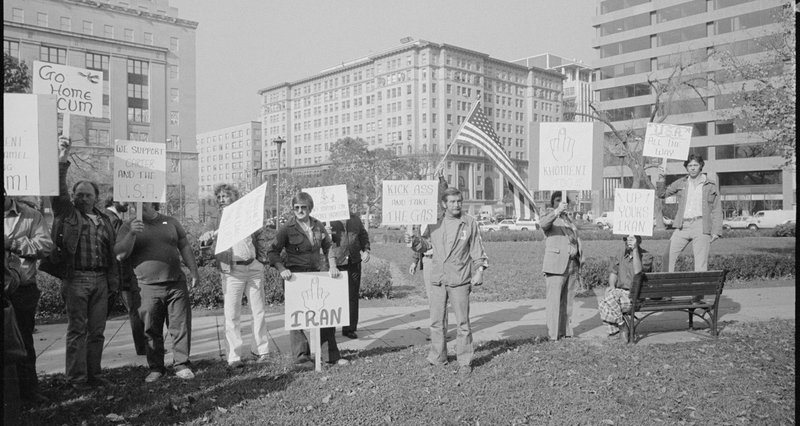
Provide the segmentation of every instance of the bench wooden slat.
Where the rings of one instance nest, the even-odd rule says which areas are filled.
[[[720,283],[721,279],[709,279],[704,277],[702,278],[689,279],[677,278],[678,277],[670,278],[663,277],[661,278],[652,278],[648,276],[648,281],[643,285],[657,285],[682,284],[696,283],[697,284],[716,284]]]

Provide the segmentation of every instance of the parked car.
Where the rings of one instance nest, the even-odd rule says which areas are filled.
[[[614,212],[612,211],[602,212],[602,216],[595,218],[594,223],[602,229],[610,229],[613,225],[613,218]]]
[[[796,210],[768,210],[756,212],[753,216],[752,219],[748,224],[747,229],[756,230],[762,228],[773,228],[786,223],[791,220],[796,220]]]
[[[497,223],[493,224],[490,223],[480,226],[481,231],[492,232],[501,230],[524,231],[541,229],[538,221],[528,219],[524,220],[504,219]]]
[[[724,230],[737,229],[746,229],[753,218],[750,216],[737,216],[730,219],[724,219],[722,227]]]

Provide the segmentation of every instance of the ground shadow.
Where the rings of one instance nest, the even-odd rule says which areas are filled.
[[[641,340],[656,333],[674,331],[688,331],[695,335],[702,337],[712,337],[709,323],[700,318],[695,315],[693,319],[693,327],[689,329],[689,313],[682,311],[670,311],[668,312],[659,312],[649,316],[641,324],[636,326],[636,341]],[[719,310],[717,317],[717,334],[721,333],[729,325],[735,323],[735,321],[723,321],[724,315],[738,313],[741,309],[741,305],[725,295],[720,295]],[[708,318],[708,314],[704,317]]]
[[[472,366],[476,368],[488,363],[494,358],[499,355],[522,346],[531,345],[536,345],[546,341],[546,338],[535,338],[493,340],[482,344],[475,350],[475,356],[473,357]]]

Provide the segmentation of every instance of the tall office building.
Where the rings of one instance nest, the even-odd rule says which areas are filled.
[[[216,217],[216,209],[213,193],[214,185],[221,183],[235,184],[242,196],[261,184],[262,155],[261,150],[262,144],[261,123],[256,120],[242,124],[198,134],[196,143],[199,153],[200,221]]]
[[[568,117],[574,112],[586,115],[573,115],[569,121],[584,122],[592,122],[591,118],[586,116],[591,114],[590,104],[594,101],[594,92],[592,88],[592,79],[593,69],[576,58],[570,59],[549,53],[545,53],[521,59],[513,62],[530,67],[536,67],[549,70],[556,70],[565,76],[563,87],[564,116]]]
[[[785,0],[700,0],[680,1],[638,0],[598,0],[593,25],[597,31],[593,45],[598,54],[595,65],[595,88],[600,107],[607,112],[617,129],[635,129],[642,137],[655,100],[647,79],[663,81],[680,66],[692,65],[681,73],[684,81],[691,81],[694,87],[678,91],[667,105],[667,123],[693,126],[692,151],[708,159],[704,171],[719,184],[724,212],[729,215],[766,209],[791,208],[796,205],[796,177],[793,169],[781,169],[782,158],[763,155],[758,137],[742,131],[733,119],[732,93],[742,88],[742,82],[732,82],[711,54],[726,51],[750,61],[764,60],[770,53],[768,38],[781,30],[778,18]],[[668,163],[668,181],[686,174],[681,160]],[[609,180],[619,180],[620,166],[607,166],[605,175]],[[778,65],[773,72],[782,73],[782,67]],[[704,95],[705,101],[697,96],[695,90]]]
[[[71,117],[71,135],[74,154],[83,161],[75,160],[70,172],[71,179],[82,177],[98,181],[104,193],[111,186],[113,165],[113,143],[115,139],[142,140],[165,143],[167,148],[168,213],[197,217],[198,172],[195,142],[196,127],[195,86],[195,33],[198,23],[179,18],[177,9],[169,6],[169,0],[9,0],[3,2],[4,20],[4,52],[25,62],[32,67],[34,60],[102,71],[104,81],[103,118]]]
[[[492,123],[503,147],[523,176],[527,176],[528,126],[529,121],[561,121],[562,77],[560,72],[525,66],[493,58],[486,54],[450,45],[419,40],[408,41],[393,49],[329,68],[315,75],[265,88],[258,92],[262,99],[264,179],[274,179],[277,169],[277,150],[272,141],[279,136],[286,140],[281,152],[281,169],[301,172],[317,170],[326,165],[330,146],[343,137],[363,138],[371,148],[386,148],[400,155],[423,155],[440,156],[447,151],[461,124],[467,117],[476,99],[480,98],[482,108]],[[464,195],[466,210],[475,215],[486,205],[502,214],[511,214],[511,207],[502,202],[504,194],[503,180],[488,159],[473,145],[459,143],[450,150],[445,163],[445,175],[449,183],[460,188]]]

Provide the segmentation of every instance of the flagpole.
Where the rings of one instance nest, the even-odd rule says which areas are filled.
[[[446,159],[447,155],[455,144],[455,141],[466,123],[476,108],[480,101],[480,94],[478,97],[469,112],[466,118],[460,125],[455,137],[453,141],[447,149],[442,159],[435,169],[434,172],[440,168]]]

